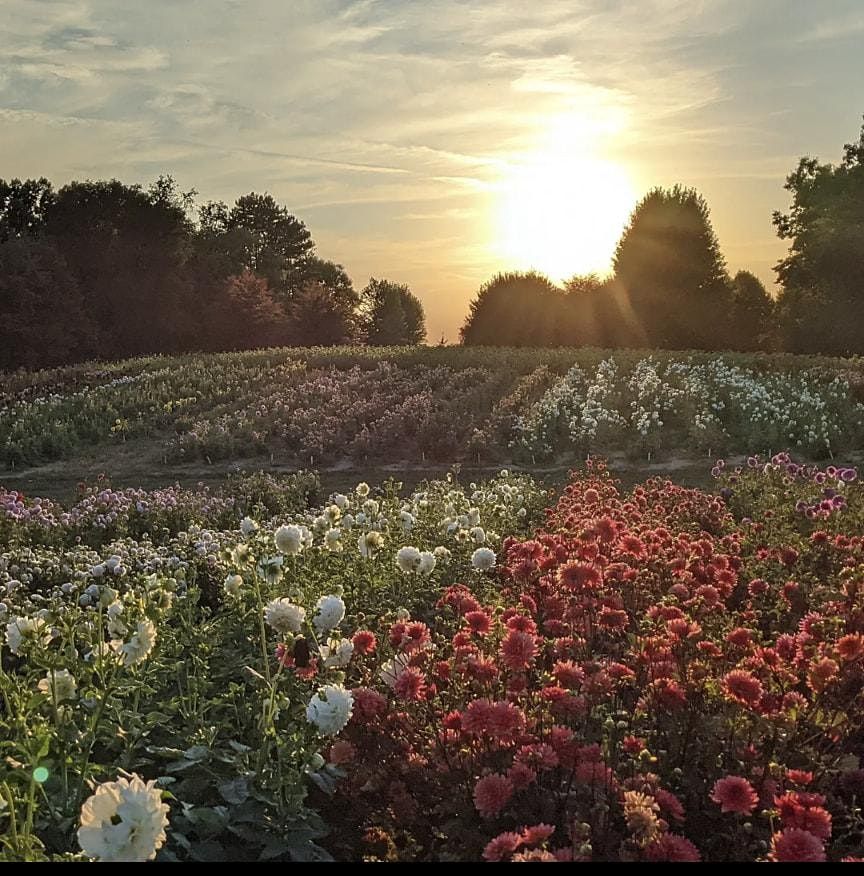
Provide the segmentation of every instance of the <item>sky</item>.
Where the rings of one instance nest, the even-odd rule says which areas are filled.
[[[476,288],[499,270],[537,268],[559,281],[577,272],[608,272],[615,245],[634,203],[654,185],[688,184],[705,195],[729,270],[750,269],[772,286],[773,266],[786,250],[771,226],[771,211],[788,207],[783,181],[803,154],[837,162],[844,143],[857,139],[864,106],[864,3],[859,0],[640,0],[634,3],[597,0],[400,0],[0,0],[0,178],[46,176],[58,186],[75,178],[111,178],[146,183],[165,172],[203,199],[233,200],[250,191],[268,191],[307,224],[321,256],[343,264],[359,288],[373,275],[408,283],[425,305],[429,341],[454,340]]]

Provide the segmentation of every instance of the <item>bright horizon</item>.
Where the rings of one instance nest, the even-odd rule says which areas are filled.
[[[166,172],[204,199],[233,200],[251,190],[268,191],[308,225],[321,256],[343,264],[359,289],[371,275],[406,282],[425,304],[429,342],[455,337],[478,285],[500,270],[536,268],[558,282],[577,272],[605,272],[632,207],[649,188],[682,183],[704,194],[730,271],[749,268],[772,289],[774,264],[787,248],[775,235],[770,214],[789,205],[783,181],[804,153],[835,163],[860,128],[864,9],[859,2],[763,2],[745,9],[740,2],[658,0],[641,4],[549,2],[528,12],[517,2],[332,2],[152,2],[139,6],[107,0],[6,0],[0,31],[0,113],[3,147],[0,177],[48,177],[57,187],[75,178],[110,178],[145,183]]]

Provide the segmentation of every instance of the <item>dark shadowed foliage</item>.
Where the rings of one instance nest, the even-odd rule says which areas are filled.
[[[514,272],[499,274],[482,286],[471,303],[468,316],[461,330],[461,341],[466,345],[509,346],[550,346],[566,344],[566,327],[567,295],[543,275],[534,271],[524,273]]]
[[[778,303],[784,346],[792,352],[811,353],[822,352],[843,355],[864,352],[864,131],[864,127],[858,142],[846,145],[840,165],[820,164],[816,158],[803,158],[787,179],[785,188],[793,195],[789,213],[774,213],[774,223],[780,237],[790,241],[790,253],[775,267],[782,290]]]
[[[376,346],[420,344],[425,338],[425,316],[421,302],[410,290],[408,286],[383,279],[372,278],[361,294],[362,308],[362,317],[367,343]]]
[[[634,331],[633,344],[673,349],[721,349],[729,345],[730,335],[728,328],[731,293],[725,265],[704,199],[693,189],[676,186],[671,189],[655,189],[648,193],[636,207],[617,247],[614,259],[614,278],[623,307],[631,312]]]

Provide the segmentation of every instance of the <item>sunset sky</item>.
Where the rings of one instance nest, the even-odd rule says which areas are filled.
[[[0,0],[0,177],[48,176],[58,186],[73,178],[115,178],[144,183],[166,172],[203,199],[233,200],[249,190],[269,191],[308,224],[322,256],[343,264],[359,287],[372,275],[407,282],[425,303],[430,341],[455,336],[476,287],[499,269],[536,267],[558,280],[577,272],[607,271],[614,246],[634,202],[650,187],[681,182],[704,193],[731,271],[747,267],[772,284],[772,266],[785,250],[771,226],[771,211],[789,204],[782,182],[802,153],[838,161],[844,143],[856,138],[864,105],[864,4],[858,0],[728,2],[707,0],[489,2],[366,0],[126,0]]]

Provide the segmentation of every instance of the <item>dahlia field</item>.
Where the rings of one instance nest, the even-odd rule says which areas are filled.
[[[858,363],[814,357],[627,351],[420,347],[387,349],[364,348],[282,349],[171,358],[158,357],[1,376],[0,381],[0,461],[11,469],[72,457],[91,447],[145,438],[156,462],[174,464],[269,457],[287,465],[311,468],[396,462],[491,462],[528,464],[584,458],[586,453],[624,451],[641,458],[658,453],[694,452],[710,455],[757,450],[768,455],[786,446],[817,460],[859,448],[864,437],[864,393]]]
[[[557,496],[506,470],[488,481],[461,485],[454,475],[406,493],[396,481],[324,496],[315,475],[237,477],[221,490],[119,490],[97,483],[71,507],[7,491],[0,496],[0,630],[0,852],[3,860],[169,861],[861,861],[864,850],[864,494],[853,466],[817,467],[782,454],[713,465],[714,488],[695,491],[655,478],[624,492],[600,461],[588,461]],[[557,384],[554,374],[543,373],[522,385],[540,399]]]

